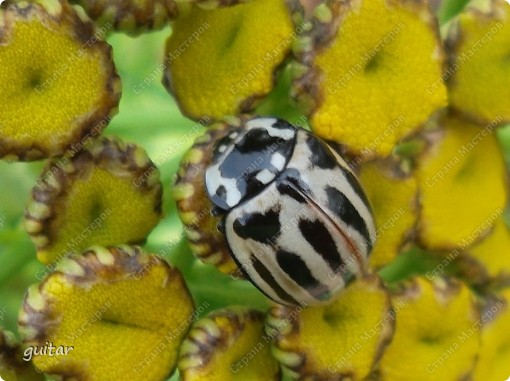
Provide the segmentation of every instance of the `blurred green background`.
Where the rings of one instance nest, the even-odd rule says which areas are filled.
[[[170,196],[170,186],[181,156],[197,135],[189,134],[183,145],[182,137],[196,124],[182,116],[172,98],[161,85],[161,63],[163,59],[164,42],[171,32],[169,27],[161,31],[133,38],[120,34],[114,34],[108,39],[114,49],[114,58],[123,83],[123,94],[119,113],[105,131],[105,135],[118,135],[128,142],[134,142],[144,147],[152,158],[160,167],[165,199],[165,218],[149,237],[147,249],[156,253],[162,253],[185,272],[197,305],[206,300],[214,307],[224,305],[225,301],[263,307],[266,302],[252,286],[243,282],[237,282],[234,287],[231,280],[214,269],[195,262],[186,245],[182,241],[182,227],[177,217],[174,204]],[[17,313],[21,305],[25,291],[30,284],[37,282],[35,274],[42,266],[36,260],[34,247],[21,227],[24,208],[36,179],[44,166],[44,162],[30,163],[9,163],[0,161],[0,327],[16,332]],[[289,73],[285,73],[273,95],[259,107],[259,114],[277,114],[295,121],[300,115],[289,103],[286,93]],[[444,2],[440,9],[440,18],[444,23],[465,5],[466,0]],[[510,127],[499,132],[507,162],[510,162]],[[211,287],[212,283],[227,287]],[[207,282],[199,281],[207,278]]]

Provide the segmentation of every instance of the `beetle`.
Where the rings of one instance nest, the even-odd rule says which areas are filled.
[[[309,131],[292,125],[285,120],[273,118],[253,118],[218,141],[215,145],[210,163],[205,171],[205,185],[207,196],[211,200],[215,214],[222,217],[218,229],[224,234],[233,259],[246,277],[264,294],[278,303],[286,305],[312,305],[326,302],[343,289],[356,276],[365,272],[369,254],[375,242],[376,235],[374,219],[370,204],[359,182],[344,160],[326,143]]]

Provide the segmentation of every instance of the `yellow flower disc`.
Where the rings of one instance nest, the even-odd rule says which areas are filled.
[[[312,30],[302,35],[296,50],[300,64],[296,68],[293,92],[302,105],[310,109],[312,130],[323,138],[345,144],[346,148],[356,154],[363,153],[366,147],[373,146],[372,155],[377,156],[388,156],[397,142],[417,129],[438,108],[446,105],[446,91],[441,77],[443,56],[440,46],[437,22],[424,1],[392,0],[357,0],[350,2],[329,0],[316,9]],[[435,84],[436,88],[427,91],[428,87]]]
[[[164,85],[175,97],[183,113],[193,119],[208,117],[217,120],[229,115],[236,115],[253,109],[255,101],[269,93],[274,86],[274,73],[290,52],[290,46],[295,37],[291,8],[296,0],[258,0],[230,7],[211,10],[193,7],[190,12],[176,20],[173,27],[173,32],[166,45],[165,63],[167,67],[164,78]]]
[[[38,259],[45,264],[56,262],[71,253],[79,253],[92,245],[109,245],[125,243],[141,244],[162,217],[162,188],[159,178],[159,171],[151,161],[143,149],[133,144],[127,144],[113,138],[101,138],[69,159],[65,157],[53,161],[46,167],[33,190],[31,199],[25,210],[25,229],[30,235],[37,248]]]
[[[290,372],[295,379],[336,380],[347,378],[355,380],[362,380],[369,374],[378,360],[393,332],[394,316],[391,310],[389,296],[376,276],[366,279],[358,279],[353,283],[334,301],[328,305],[292,309],[282,306],[275,306],[269,312],[267,332],[274,340],[273,354]]]
[[[103,130],[116,112],[120,97],[120,80],[115,70],[110,46],[103,41],[91,22],[63,1],[47,9],[35,2],[12,2],[5,8],[0,9],[0,93],[2,97],[0,104],[0,157],[12,160],[31,160],[62,155],[70,145],[95,137]]]
[[[145,31],[156,30],[168,25],[169,21],[175,18],[180,14],[176,0],[108,0],[72,0],[72,2],[82,6],[90,17],[101,25],[101,29],[107,32],[114,30],[126,32],[130,34],[135,35]]]
[[[482,267],[484,274],[486,271],[487,277],[484,281],[497,280],[498,283],[510,280],[510,231],[502,216],[495,222],[493,231],[477,245],[468,249],[468,253],[469,257],[475,260],[476,264]]]
[[[173,189],[173,196],[177,204],[179,216],[184,226],[184,230],[190,247],[194,254],[203,262],[215,266],[222,272],[226,274],[236,273],[241,274],[228,249],[224,235],[217,229],[221,219],[211,213],[213,206],[205,191],[205,170],[210,163],[216,142],[228,134],[231,129],[244,123],[242,119],[233,119],[230,125],[226,123],[217,123],[212,126],[201,136],[196,139],[192,147],[183,155]]]
[[[397,256],[417,222],[417,182],[415,178],[402,173],[396,168],[397,164],[391,161],[371,162],[362,165],[359,175],[360,181],[372,206],[376,220],[377,232],[377,241],[371,253],[370,264],[375,268],[379,268],[389,263]]]
[[[193,318],[194,306],[180,272],[158,257],[145,254],[137,247],[121,246],[107,248],[98,247],[79,256],[62,261],[55,272],[46,277],[41,283],[30,287],[18,320],[26,345],[39,348],[33,352],[32,361],[39,370],[69,378],[92,381],[116,381],[120,380],[163,381],[172,373],[176,366],[179,348]],[[51,343],[54,349],[48,348]]]
[[[41,373],[37,373],[31,363],[23,360],[28,358],[24,356],[23,349],[11,332],[5,331],[0,328],[0,379],[6,381],[44,381],[45,377]]]
[[[510,43],[510,2],[501,0],[493,1],[494,6],[490,13],[483,13],[479,11],[469,10],[460,15],[456,25],[450,31],[447,45],[449,52],[450,64],[445,76],[448,80],[450,106],[480,123],[484,124],[494,121],[500,124],[510,121],[510,54],[508,50]]]
[[[194,324],[182,346],[178,365],[182,381],[263,381],[280,380],[280,366],[271,354],[270,338],[264,334],[264,314],[260,312],[243,308],[229,308],[211,313]]]
[[[422,381],[453,380],[461,380],[471,373],[474,366],[479,347],[481,321],[474,305],[474,299],[468,288],[460,283],[448,283],[440,279],[433,283],[422,279],[418,279],[408,284],[391,299],[396,315],[395,333],[379,364],[380,381],[408,381],[411,374],[413,379]]]
[[[495,301],[493,305],[487,307],[485,314],[484,325],[481,332],[481,346],[477,363],[473,375],[472,381],[507,380],[510,372],[508,361],[510,357],[510,347],[508,344],[510,341],[510,310],[509,306],[510,298],[510,290],[506,289],[502,293],[504,300]]]
[[[455,118],[447,118],[441,122],[445,129],[436,136],[433,136],[434,143],[427,153],[418,161],[417,177],[420,190],[421,215],[418,228],[420,241],[426,248],[437,249],[452,249],[458,247],[468,247],[483,236],[492,226],[495,220],[494,216],[503,213],[507,200],[506,177],[505,163],[496,137],[494,125],[488,125],[482,128]]]

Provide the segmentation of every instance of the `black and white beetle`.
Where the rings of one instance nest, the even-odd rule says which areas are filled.
[[[295,127],[283,120],[271,118],[254,118],[238,129],[216,143],[212,160],[205,173],[206,192],[218,213],[223,215],[220,228],[224,234],[233,258],[247,278],[268,297],[279,303],[289,305],[312,305],[327,301],[346,286],[355,275],[363,273],[376,236],[374,221],[370,205],[357,179],[342,158],[324,142],[306,130]]]

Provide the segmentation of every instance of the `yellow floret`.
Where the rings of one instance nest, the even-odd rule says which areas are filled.
[[[350,286],[331,304],[317,307],[293,310],[282,306],[272,308],[268,320],[268,333],[275,337],[274,354],[281,363],[288,368],[293,376],[305,379],[340,379],[347,376],[360,381],[369,374],[391,336],[394,316],[391,311],[388,294],[382,287],[378,279],[374,277],[366,280],[358,280]]]
[[[271,356],[270,345],[270,340],[264,333],[264,315],[256,311],[238,308],[227,308],[229,309],[215,311],[199,321],[194,325],[182,347],[179,363],[179,369],[182,381],[263,381],[280,380],[280,368],[278,362]]]
[[[184,114],[197,120],[206,116],[218,119],[228,115],[235,115],[252,109],[255,99],[266,95],[274,87],[274,72],[287,56],[294,38],[291,14],[285,0],[259,0],[222,9],[206,10],[195,7],[187,14],[178,19],[174,24],[173,33],[167,42],[165,63],[167,67],[164,82],[167,89],[173,93]]]
[[[510,42],[510,4],[502,0],[493,1],[494,8],[490,14],[470,10],[461,15],[455,28],[451,28],[449,48],[452,63],[446,74],[448,79],[449,95],[449,101],[451,106],[481,123],[488,123],[494,121],[501,124],[505,121],[510,121],[510,53],[508,49]]]
[[[505,163],[492,124],[482,128],[454,118],[447,118],[440,123],[445,127],[443,134],[424,157],[419,160],[417,175],[421,196],[421,212],[419,226],[420,241],[428,248],[441,249],[452,249],[458,247],[468,247],[483,236],[491,227],[495,220],[494,216],[501,214],[505,207],[507,198]]]
[[[50,275],[39,285],[35,285],[30,288],[20,316],[20,325],[27,345],[40,348],[49,345],[71,348],[66,355],[37,354],[32,357],[37,368],[44,372],[72,377],[82,380],[99,381],[133,380],[148,381],[164,381],[175,368],[179,348],[188,328],[194,308],[188,291],[180,272],[155,256],[144,254],[138,248],[124,247],[98,248],[63,262],[56,272]]]
[[[379,367],[382,381],[408,381],[411,374],[413,379],[422,381],[453,380],[460,380],[471,372],[474,366],[479,347],[481,321],[474,308],[473,297],[468,288],[461,284],[447,284],[440,280],[433,283],[422,279],[418,279],[392,298],[394,308],[396,312],[395,334],[392,341],[384,353]]]
[[[50,15],[39,5],[20,2],[0,11],[0,91],[2,98],[0,105],[0,158],[30,160],[62,154],[68,146],[79,141],[94,128],[101,130],[107,125],[108,119],[116,110],[120,96],[120,82],[114,67],[110,47],[96,36],[90,22],[82,21],[74,9],[63,3],[60,15]]]
[[[320,41],[301,54],[301,60],[308,69],[300,69],[299,74],[306,73],[296,80],[295,92],[298,98],[312,99],[311,128],[320,136],[343,144],[354,153],[360,154],[369,146],[376,156],[388,156],[399,140],[413,132],[438,108],[446,105],[446,91],[441,77],[443,56],[440,48],[437,25],[427,7],[419,2],[376,0],[360,0],[347,6],[342,2],[330,2],[331,10],[325,11],[325,5],[320,6],[317,13],[331,24],[326,24],[321,20],[312,31],[311,39]],[[302,42],[306,45],[311,36],[305,35]],[[326,38],[331,32],[331,39]]]
[[[417,218],[417,180],[412,176],[407,176],[397,173],[397,168],[391,168],[396,163],[383,163],[373,162],[362,165],[359,177],[369,200],[373,208],[377,229],[377,240],[370,257],[370,263],[373,267],[378,268],[390,263],[398,254],[407,237],[415,225]]]

